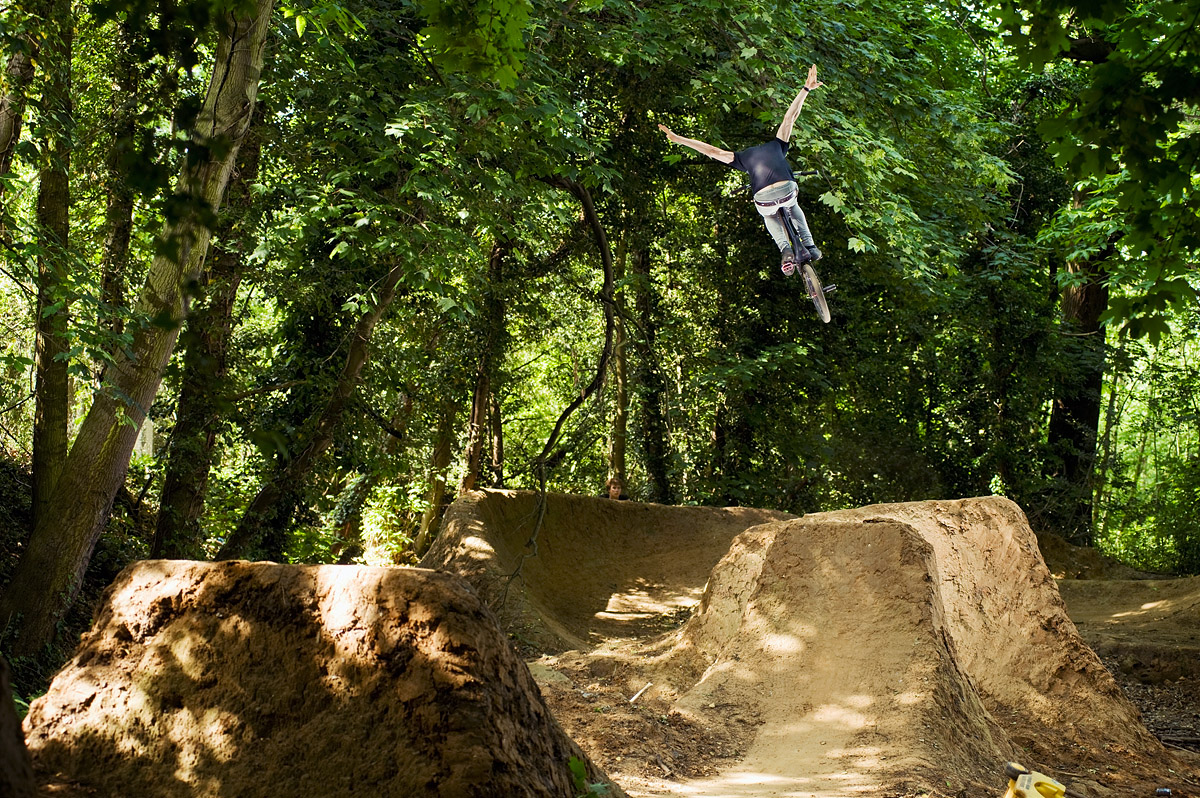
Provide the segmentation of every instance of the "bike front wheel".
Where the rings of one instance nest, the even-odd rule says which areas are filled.
[[[801,266],[805,289],[813,302],[819,316],[825,324],[830,322],[831,316],[822,284],[811,264],[806,262]]]

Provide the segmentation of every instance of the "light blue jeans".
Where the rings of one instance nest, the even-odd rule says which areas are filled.
[[[782,208],[790,217],[802,243],[807,247],[814,247],[815,243],[803,212],[799,207],[796,199],[798,187],[796,182],[790,181],[782,185],[766,188],[754,193],[755,206],[763,217],[766,228],[781,251],[791,244],[783,223],[776,214]],[[768,207],[757,204],[777,202],[790,196],[790,201]]]

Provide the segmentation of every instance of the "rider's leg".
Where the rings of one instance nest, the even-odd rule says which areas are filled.
[[[776,244],[778,248],[782,251],[791,249],[791,243],[784,226],[784,223],[775,212],[770,215],[763,215],[763,220],[767,230]]]
[[[779,206],[764,207],[756,204],[756,208],[762,217],[767,230],[781,252],[781,268],[785,275],[792,275],[796,258],[792,245],[783,221],[778,214]],[[771,202],[786,197],[789,192],[794,190],[794,183],[789,186],[775,187],[760,190],[754,196],[755,202]]]
[[[797,203],[793,203],[786,207],[800,240],[810,255],[805,260],[818,260],[823,256],[816,245],[807,223],[805,215]]]

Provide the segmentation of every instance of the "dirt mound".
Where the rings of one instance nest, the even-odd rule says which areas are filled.
[[[1080,796],[1100,796],[1113,786],[1139,789],[1170,785],[1172,757],[1144,728],[1135,710],[1072,623],[1022,511],[1002,498],[886,505],[786,519],[740,514],[738,524],[766,521],[729,540],[730,517],[716,533],[700,513],[673,524],[673,508],[646,508],[581,498],[550,497],[538,541],[538,554],[521,565],[521,610],[511,615],[527,629],[553,629],[582,650],[541,660],[539,681],[564,726],[632,794],[703,796],[996,795],[1004,788],[999,765],[1012,758],[1062,774]],[[456,506],[457,533],[438,559],[462,570],[491,592],[519,559],[538,509],[533,497],[485,494]],[[663,730],[619,749],[604,732],[613,726]],[[709,757],[690,771],[675,764],[680,747]],[[628,521],[643,517],[679,533],[658,535]],[[627,699],[649,681],[654,684],[632,705]],[[635,621],[613,615],[622,608],[640,613]],[[678,627],[699,598],[694,616]]]
[[[697,617],[686,627],[672,659],[699,680],[680,695],[678,705],[697,714],[720,714],[723,704],[757,704],[769,733],[760,733],[737,770],[749,784],[762,777],[836,795],[848,789],[898,789],[907,784],[987,793],[999,764],[1007,759],[1065,762],[1108,757],[1113,747],[1152,759],[1165,754],[1092,651],[1077,635],[1020,509],[1006,499],[991,499],[866,507],[761,527],[744,534],[714,571]]]
[[[1200,577],[1163,580],[1066,580],[1059,583],[1060,591],[1081,634],[1101,657],[1133,701],[1140,707],[1145,725],[1165,744],[1200,752]],[[1200,761],[1195,769],[1200,782]]]
[[[534,493],[490,490],[473,493],[455,502],[447,512],[438,541],[422,561],[422,567],[453,571],[467,578],[501,618],[504,628],[531,654],[592,647],[607,639],[649,635],[673,626],[672,618],[685,618],[698,600],[709,573],[739,533],[762,522],[795,517],[781,512],[743,508],[676,507],[578,496],[548,494],[543,505]]]
[[[34,703],[25,725],[36,768],[94,788],[100,795],[177,796],[379,795],[428,796],[572,796],[578,793],[569,764],[572,757],[584,762],[590,781],[607,780],[563,733],[546,708],[525,665],[521,663],[474,592],[454,576],[415,569],[148,561],[127,568],[109,589],[93,630],[85,636],[73,660],[55,677],[48,694]]]

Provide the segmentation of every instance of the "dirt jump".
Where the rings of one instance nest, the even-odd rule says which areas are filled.
[[[110,589],[95,626],[26,719],[26,737],[47,795],[479,795],[631,796],[998,797],[1004,792],[1003,762],[1014,759],[1067,782],[1072,798],[1144,795],[1169,787],[1173,797],[1199,795],[1200,758],[1157,740],[1071,618],[1021,509],[1001,497],[886,505],[798,517],[766,510],[659,506],[586,497],[485,490],[456,501],[421,569],[147,562],[130,566]],[[1139,610],[1144,623],[1196,631],[1198,585],[1163,582],[1164,603]],[[1156,654],[1125,649],[1099,598],[1088,628],[1114,636],[1112,655],[1140,664]],[[1141,601],[1147,588],[1133,586],[1129,601]]]
[[[577,497],[547,496],[544,506],[531,494],[489,491],[459,501],[448,516],[440,542],[422,564],[460,572],[486,596],[526,653],[551,707],[567,730],[632,795],[698,796],[1001,795],[1003,762],[1013,759],[1063,774],[1077,795],[1096,796],[1174,786],[1174,795],[1189,794],[1197,760],[1166,749],[1147,731],[1134,708],[1073,624],[1021,509],[1002,498],[885,505],[794,518],[759,511],[664,507]]]
[[[576,778],[585,784],[607,781],[549,714],[529,673],[474,592],[458,577],[415,569],[230,562],[143,561],[126,568],[108,590],[100,614],[71,661],[55,676],[48,694],[33,703],[24,728],[45,795],[146,797],[219,796],[412,796],[416,798],[458,798],[462,796],[565,796],[574,794]]]

